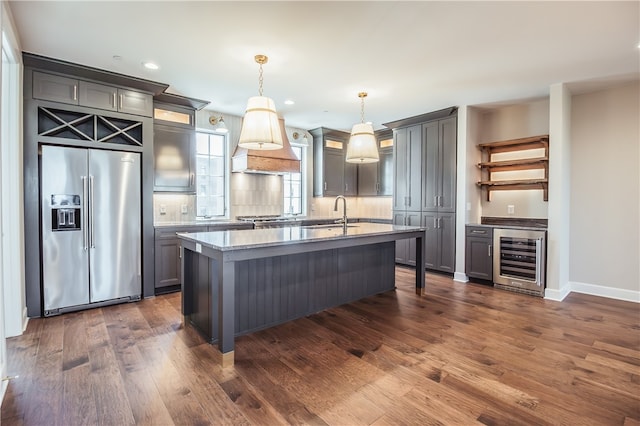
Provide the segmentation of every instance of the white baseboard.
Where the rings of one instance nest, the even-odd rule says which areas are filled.
[[[546,288],[544,298],[546,299],[560,302],[564,300],[571,291],[571,287],[567,286],[563,288],[558,290]]]
[[[27,315],[27,310],[26,305],[23,310],[22,319],[22,332],[23,334],[26,329],[28,324],[29,318]]]
[[[571,291],[576,291],[574,292],[620,300],[640,303],[640,292],[638,291],[628,290],[608,287],[592,284],[577,282],[570,282]]]
[[[468,277],[465,273],[461,272],[456,272],[455,271],[453,280],[459,282],[465,283],[469,281]]]
[[[2,380],[0,383],[0,404],[2,404],[8,385],[8,380]]]

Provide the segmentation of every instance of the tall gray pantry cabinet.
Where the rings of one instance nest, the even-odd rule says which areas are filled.
[[[139,266],[134,278],[137,282],[134,296],[148,297],[154,295],[153,252],[154,229],[153,224],[153,96],[163,92],[169,85],[24,52],[23,104],[24,128],[24,199],[25,257],[31,263],[25,271],[25,291],[28,317],[44,316],[43,286],[48,277],[43,270],[43,257],[42,231],[49,222],[42,222],[41,205],[43,193],[40,184],[48,178],[42,171],[42,152],[44,147],[69,147],[96,152],[118,152],[118,164],[133,156],[141,160],[131,168],[138,172],[140,210],[126,208],[124,220],[133,223],[138,221],[141,238],[139,259],[131,261]],[[69,193],[57,194],[56,200],[72,200],[70,205],[60,206],[65,211],[77,208],[80,221],[75,223],[80,231],[65,229],[56,231],[85,233],[85,227],[93,222],[84,213],[91,213],[89,196],[93,192],[90,187],[86,192],[73,190]],[[90,303],[63,307],[72,310],[116,302],[120,293],[106,289],[103,297],[90,288]],[[105,209],[93,209],[96,218],[111,214]],[[106,190],[114,195],[117,190],[117,183],[112,183]],[[115,241],[119,237],[112,235],[99,239],[100,243],[110,240]],[[103,281],[110,286],[118,286],[116,278]],[[113,268],[119,267],[118,259],[112,259]]]
[[[455,263],[456,169],[457,129],[457,108],[454,107],[384,124],[394,131],[394,179],[393,220],[396,225],[418,225],[426,227],[425,265],[427,269],[449,273],[454,273]],[[411,257],[413,240],[397,242],[396,255],[396,262],[414,266],[416,261]]]

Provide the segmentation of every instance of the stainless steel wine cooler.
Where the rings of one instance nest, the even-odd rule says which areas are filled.
[[[494,229],[494,286],[502,289],[544,297],[546,266],[546,230],[503,229]]]

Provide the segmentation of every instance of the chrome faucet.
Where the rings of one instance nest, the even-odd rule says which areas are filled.
[[[346,199],[344,196],[340,195],[336,197],[334,205],[334,211],[338,211],[338,202],[341,198],[343,201],[343,218],[335,222],[338,223],[342,223],[344,228],[346,229],[347,225]]]

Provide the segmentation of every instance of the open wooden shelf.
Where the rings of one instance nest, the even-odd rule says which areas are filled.
[[[498,190],[520,190],[539,189],[543,190],[543,197],[544,201],[548,201],[548,159],[549,135],[541,135],[537,136],[480,144],[477,146],[482,150],[483,156],[483,161],[478,163],[478,167],[487,172],[487,179],[476,183],[487,191],[487,201],[490,201],[490,197],[491,191]],[[544,170],[544,178],[536,179],[502,180],[496,181],[492,180],[492,172],[534,170],[536,169]],[[532,149],[544,149],[544,155],[540,157],[516,159],[500,161],[492,161],[492,155],[499,153],[530,150]]]

